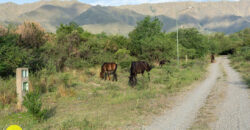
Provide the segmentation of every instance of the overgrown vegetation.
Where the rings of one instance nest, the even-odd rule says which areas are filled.
[[[40,121],[44,120],[46,116],[47,110],[45,109],[42,110],[42,103],[40,99],[40,95],[38,93],[30,92],[31,93],[27,93],[24,98],[23,105],[24,106],[26,107],[29,113],[30,113],[36,118]]]
[[[59,129],[96,129],[111,128],[115,129],[123,128],[128,129],[144,122],[145,115],[158,113],[165,105],[165,97],[170,94],[178,91],[204,75],[209,53],[233,53],[235,57],[243,57],[237,58],[240,62],[247,61],[245,68],[249,71],[249,29],[227,36],[220,33],[216,33],[207,35],[201,33],[195,28],[180,29],[179,36],[181,65],[177,68],[176,59],[176,32],[168,33],[162,32],[162,23],[156,18],[147,17],[142,21],[138,22],[137,27],[130,33],[128,37],[116,35],[96,34],[92,34],[84,30],[73,22],[68,24],[63,24],[58,27],[55,34],[45,32],[43,28],[38,24],[33,22],[26,22],[18,26],[9,25],[8,27],[0,27],[0,106],[2,113],[7,111],[11,114],[3,114],[0,120],[0,126],[6,127],[11,123],[18,124],[27,129],[35,127],[48,129],[52,128]],[[15,113],[15,110],[8,108],[13,108],[16,101],[15,86],[15,69],[18,67],[28,67],[30,71],[30,86],[33,91],[41,96],[41,101],[37,95],[28,94],[24,103],[30,114],[25,113]],[[142,60],[149,62],[151,64],[156,64],[162,59],[167,59],[172,62],[160,68],[158,67],[154,68],[151,73],[151,81],[148,81],[147,76],[138,76],[138,85],[134,88],[129,88],[128,83],[129,69],[131,61]],[[99,69],[103,62],[114,62],[118,63],[118,82],[103,81],[99,77]],[[56,116],[52,110],[49,115],[48,120],[39,123],[33,119],[37,118],[40,120],[44,118],[45,112],[41,110],[42,102],[45,108],[51,108],[56,111]],[[29,123],[12,119],[12,117],[26,119]],[[186,55],[190,59],[186,62],[183,61]],[[248,51],[240,51],[244,49]]]
[[[250,86],[250,29],[246,29],[241,31],[237,33],[236,33],[231,36],[231,40],[234,41],[235,44],[234,45],[233,44],[235,53],[231,56],[232,62],[231,62],[235,69],[237,69],[242,75],[242,76],[245,80],[249,88]]]

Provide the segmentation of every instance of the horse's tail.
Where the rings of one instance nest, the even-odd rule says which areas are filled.
[[[104,78],[104,65],[107,63],[103,63],[103,65],[101,67],[100,77],[103,78]]]
[[[115,64],[115,68],[113,72],[115,82],[116,81],[119,80],[117,78],[117,74],[116,73],[118,65],[115,63],[113,64]]]

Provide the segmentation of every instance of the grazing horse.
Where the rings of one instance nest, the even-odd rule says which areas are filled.
[[[113,81],[117,81],[117,76],[116,72],[117,68],[117,64],[115,63],[104,63],[101,67],[100,78],[101,76],[101,78],[106,80],[108,75],[109,81],[110,79],[110,75],[113,74]]]
[[[211,63],[214,63],[215,59],[214,53],[212,53],[211,56]]]
[[[161,60],[159,63],[159,64],[161,67],[165,64],[167,63],[165,62],[170,63],[170,60]]]
[[[135,86],[137,84],[137,80],[136,78],[137,74],[141,74],[143,75],[146,70],[148,73],[148,77],[150,81],[150,75],[149,71],[152,69],[152,65],[151,67],[147,62],[143,61],[135,61],[137,62],[132,62],[131,65],[130,72],[129,83],[131,86]]]

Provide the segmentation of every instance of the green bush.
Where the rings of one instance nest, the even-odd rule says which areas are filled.
[[[131,56],[130,55],[130,51],[126,49],[120,49],[115,53],[115,57],[118,62],[119,66],[123,69],[128,69],[130,66],[131,62],[136,60],[136,58]]]
[[[0,76],[3,77],[7,77],[11,75],[14,75],[17,67],[24,66],[25,66],[25,62],[27,61],[29,53],[30,52],[26,50],[21,48],[16,45],[17,40],[17,36],[12,34],[9,34],[4,37],[0,37]]]
[[[42,102],[40,98],[40,95],[38,93],[34,93],[30,92],[29,94],[28,92],[24,98],[23,104],[27,109],[29,113],[30,113],[40,121],[44,120],[46,116],[47,110],[45,109],[42,110],[41,107],[42,109]]]
[[[243,56],[245,60],[250,61],[250,47],[244,46],[246,47],[242,47],[240,51],[240,54],[239,55]]]

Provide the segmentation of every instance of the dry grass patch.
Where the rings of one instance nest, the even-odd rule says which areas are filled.
[[[192,64],[186,65],[186,67],[176,71],[175,65],[170,65],[163,67],[156,67],[151,72],[151,81],[148,80],[147,74],[144,74],[144,76],[138,75],[138,85],[133,88],[131,88],[128,84],[129,71],[118,68],[117,72],[118,76],[118,81],[116,82],[101,80],[99,76],[100,68],[99,66],[87,69],[79,70],[67,70],[63,73],[55,73],[48,76],[47,86],[55,87],[56,91],[49,91],[41,96],[45,108],[55,108],[55,113],[45,121],[38,124],[36,123],[29,125],[35,128],[48,129],[83,129],[87,128],[100,129],[140,129],[142,125],[147,124],[152,118],[154,116],[161,113],[165,109],[172,106],[165,105],[175,101],[171,97],[182,90],[189,88],[188,85],[204,76],[206,64]],[[169,75],[168,72],[173,69],[174,69]],[[42,80],[38,80],[38,86]],[[26,129],[30,127],[22,127]],[[2,119],[7,119],[7,116]],[[1,118],[0,120],[0,126],[1,124]]]

